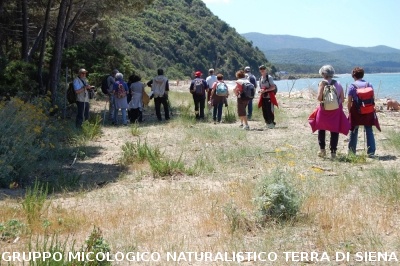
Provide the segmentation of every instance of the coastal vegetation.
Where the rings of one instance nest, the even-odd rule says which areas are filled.
[[[398,229],[399,169],[395,160],[399,156],[398,133],[397,128],[383,132],[376,132],[379,154],[376,159],[368,159],[361,136],[357,155],[348,156],[346,137],[340,136],[338,160],[317,159],[317,136],[311,133],[306,121],[315,106],[314,95],[293,93],[292,97],[278,92],[280,107],[276,112],[277,128],[265,131],[261,110],[255,107],[250,131],[243,131],[233,121],[214,126],[209,115],[205,122],[197,122],[194,118],[192,99],[185,87],[174,87],[169,96],[174,114],[169,122],[156,122],[152,102],[145,112],[146,122],[125,127],[115,127],[96,121],[96,116],[88,122],[85,137],[69,128],[67,119],[63,132],[76,137],[70,139],[71,147],[49,149],[44,161],[33,164],[25,176],[38,177],[44,172],[46,179],[31,179],[32,188],[24,190],[18,181],[8,184],[11,189],[0,191],[0,252],[27,250],[69,253],[81,251],[108,252],[144,252],[150,250],[155,252],[216,251],[272,251],[276,252],[296,250],[307,252],[318,250],[333,254],[338,251],[348,252],[353,258],[357,252],[367,250],[389,250],[399,244],[395,233]],[[389,126],[398,113],[388,111],[380,114],[381,125]],[[92,103],[94,113],[101,117],[105,99],[100,97]],[[275,265],[286,265],[281,255]],[[80,265],[73,261],[65,261],[63,265]],[[229,107],[235,105],[234,98],[230,98]]]
[[[63,254],[63,260],[31,261],[28,265],[109,265],[113,263],[94,259],[98,254],[140,252],[212,252],[225,251],[282,252],[298,250],[306,251],[349,252],[352,256],[360,251],[391,251],[400,245],[399,232],[400,170],[396,159],[400,156],[399,131],[393,122],[399,117],[397,112],[382,111],[381,126],[392,129],[376,133],[379,155],[374,159],[367,158],[361,135],[357,155],[348,156],[346,137],[340,136],[338,160],[317,159],[317,136],[311,133],[306,120],[315,107],[316,92],[311,90],[277,94],[280,107],[276,112],[277,128],[266,131],[261,111],[255,101],[251,130],[246,131],[238,127],[236,112],[236,98],[231,94],[221,124],[214,124],[208,111],[204,122],[196,122],[192,96],[188,92],[188,81],[194,69],[206,72],[211,66],[231,79],[236,70],[246,65],[256,68],[259,63],[266,63],[273,69],[261,51],[238,35],[234,29],[211,14],[201,0],[109,1],[49,1],[43,6],[43,2],[13,1],[0,1],[0,62],[1,66],[0,139],[0,253],[4,255],[27,251],[56,253]],[[145,79],[154,75],[156,69],[163,66],[171,81],[170,101],[172,114],[168,122],[158,122],[154,113],[154,102],[144,109],[145,122],[124,127],[117,127],[104,120],[107,114],[108,99],[98,90],[96,99],[91,100],[91,118],[83,123],[82,130],[77,130],[73,122],[76,109],[65,102],[65,76],[69,81],[79,67],[85,67],[95,83],[115,67],[126,74],[137,72]],[[40,36],[39,51],[27,49],[42,28],[48,27],[49,34]],[[65,34],[57,38],[59,15],[68,10],[70,18],[63,18]],[[90,262],[65,256],[68,252],[88,254]],[[24,29],[19,18],[22,11],[28,11],[29,26]],[[284,257],[280,256],[274,265],[288,265]],[[166,265],[163,261],[145,265]],[[6,265],[21,265],[14,260]],[[52,68],[58,64],[58,72]]]

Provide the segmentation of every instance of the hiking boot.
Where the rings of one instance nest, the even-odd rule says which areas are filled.
[[[241,124],[240,123],[239,128],[243,128],[243,124]]]
[[[324,149],[320,149],[320,150],[317,154],[319,157],[324,158],[326,157],[326,150]]]
[[[334,159],[332,160],[336,159],[336,153],[332,152],[331,155],[331,159]]]
[[[242,128],[245,130],[250,130],[250,127],[247,125]]]

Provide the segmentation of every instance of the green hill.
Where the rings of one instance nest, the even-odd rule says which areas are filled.
[[[359,65],[363,66],[367,72],[400,72],[400,50],[385,46],[367,47],[353,47],[331,43],[325,40],[316,38],[304,38],[286,35],[268,35],[256,33],[247,33],[242,35],[253,43],[257,47],[265,53],[269,60],[281,70],[288,71],[292,73],[316,73],[322,64],[329,64],[333,65],[338,73],[349,73],[354,66]]]
[[[231,27],[212,13],[201,0],[157,0],[140,14],[136,15],[113,18],[111,24],[112,30],[122,42],[120,46],[123,51],[132,58],[132,62],[137,70],[147,75],[154,75],[155,69],[164,67],[169,78],[189,78],[196,69],[207,74],[209,68],[215,68],[217,72],[223,73],[226,78],[233,79],[236,71],[248,65],[255,69],[261,64],[265,64],[267,60],[262,52],[239,34]]]
[[[146,78],[154,76],[158,68],[163,68],[170,79],[192,79],[194,71],[201,70],[206,76],[209,68],[214,68],[216,72],[224,74],[226,79],[233,79],[236,71],[247,66],[257,69],[260,64],[269,64],[264,54],[227,24],[212,13],[201,0],[169,0],[89,1],[71,1],[63,0],[56,3],[34,2],[24,1],[22,6],[10,1],[0,1],[0,95],[15,95],[20,92],[29,97],[51,91],[53,105],[57,100],[57,95],[62,95],[64,78],[71,80],[79,69],[83,67],[88,69],[91,84],[100,85],[103,76],[116,67],[127,77],[135,72]],[[24,17],[21,24],[21,11]]]

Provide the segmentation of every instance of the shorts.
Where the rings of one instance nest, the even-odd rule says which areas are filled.
[[[237,107],[238,115],[239,117],[246,116],[246,108],[250,99],[246,98],[238,98],[237,101]]]

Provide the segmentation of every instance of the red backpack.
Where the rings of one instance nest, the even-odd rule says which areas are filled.
[[[354,83],[353,85],[356,89],[357,99],[354,100],[357,105],[358,112],[361,114],[367,114],[371,113],[375,111],[374,92],[373,88],[371,87],[369,83],[366,83],[366,87],[362,88],[357,87]]]
[[[117,90],[116,90],[115,94],[117,98],[123,98],[127,96],[127,94],[123,85],[121,82],[117,81],[116,83],[118,84]]]

